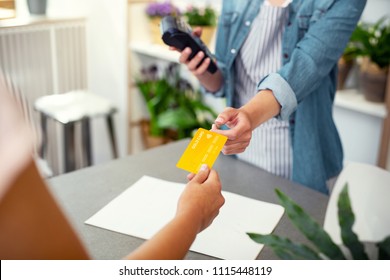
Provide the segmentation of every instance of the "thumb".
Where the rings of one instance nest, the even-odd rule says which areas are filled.
[[[218,115],[214,122],[217,126],[218,127],[219,127],[224,124],[225,124],[232,119],[237,115],[237,109],[231,108],[232,107],[227,107]]]
[[[225,122],[224,118],[220,115],[215,119],[213,126],[214,125],[218,128],[224,124],[225,124]]]
[[[193,34],[198,37],[200,38],[202,34],[202,28],[200,27],[195,27],[193,30]]]
[[[202,165],[197,174],[193,177],[191,181],[193,181],[201,184],[202,183],[207,179],[210,172],[210,170],[207,164],[202,164]]]

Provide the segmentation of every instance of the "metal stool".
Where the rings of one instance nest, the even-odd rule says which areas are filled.
[[[62,94],[57,94],[40,97],[35,101],[34,108],[39,112],[41,117],[42,139],[42,147],[39,155],[44,159],[46,155],[48,142],[47,123],[48,117],[63,125],[64,151],[64,162],[65,172],[76,170],[75,134],[75,124],[79,122],[82,126],[81,133],[82,142],[81,140],[82,155],[86,162],[86,166],[92,165],[92,158],[90,130],[90,119],[102,116],[106,118],[114,158],[118,157],[113,121],[113,115],[117,109],[107,100],[88,91],[74,91]]]

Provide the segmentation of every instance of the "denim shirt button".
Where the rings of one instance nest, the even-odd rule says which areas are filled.
[[[234,54],[236,53],[236,49],[232,48],[234,49],[231,49],[231,53]]]
[[[289,120],[290,125],[294,125],[295,124],[295,120],[294,119],[290,119],[290,122]]]
[[[245,24],[247,27],[250,26],[251,22],[250,21],[246,21]]]
[[[292,26],[290,25],[292,24],[290,20],[287,25],[288,26]]]
[[[283,57],[286,59],[290,56],[286,53],[284,53]]]

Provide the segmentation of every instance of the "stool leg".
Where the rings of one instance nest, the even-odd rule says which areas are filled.
[[[76,163],[75,144],[75,137],[74,139],[75,133],[75,128],[74,123],[69,123],[64,125],[64,146],[65,172],[67,172],[72,171],[76,169]]]
[[[39,155],[42,159],[46,159],[47,147],[47,138],[48,140],[47,133],[47,118],[42,112],[40,115],[41,128],[42,132],[42,142],[39,151]]]
[[[82,129],[81,129],[83,158],[86,160],[86,166],[91,166],[92,164],[92,155],[91,140],[90,119],[88,118],[86,118],[82,120]]]
[[[118,156],[117,146],[116,141],[114,128],[113,119],[113,114],[111,114],[106,117],[108,118],[106,118],[109,131],[110,138],[112,147],[113,155],[114,158],[117,158]]]

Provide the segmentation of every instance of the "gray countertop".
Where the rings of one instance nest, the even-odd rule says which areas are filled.
[[[176,168],[176,163],[185,149],[190,140],[183,140],[95,166],[68,173],[49,180],[50,189],[62,207],[87,249],[91,257],[95,259],[121,259],[141,244],[145,240],[84,224],[84,222],[144,175],[147,175],[175,182],[186,183],[187,172]],[[308,188],[273,175],[267,172],[238,160],[231,156],[225,156],[221,154],[213,167],[219,173],[224,190],[260,200],[279,204],[274,189],[278,188],[289,196],[301,206],[315,219],[322,225],[329,197]],[[284,214],[274,233],[287,237],[293,241],[307,243],[305,237],[295,228]],[[257,259],[277,259],[270,248],[264,247]],[[189,251],[185,259],[215,259],[209,256]]]

